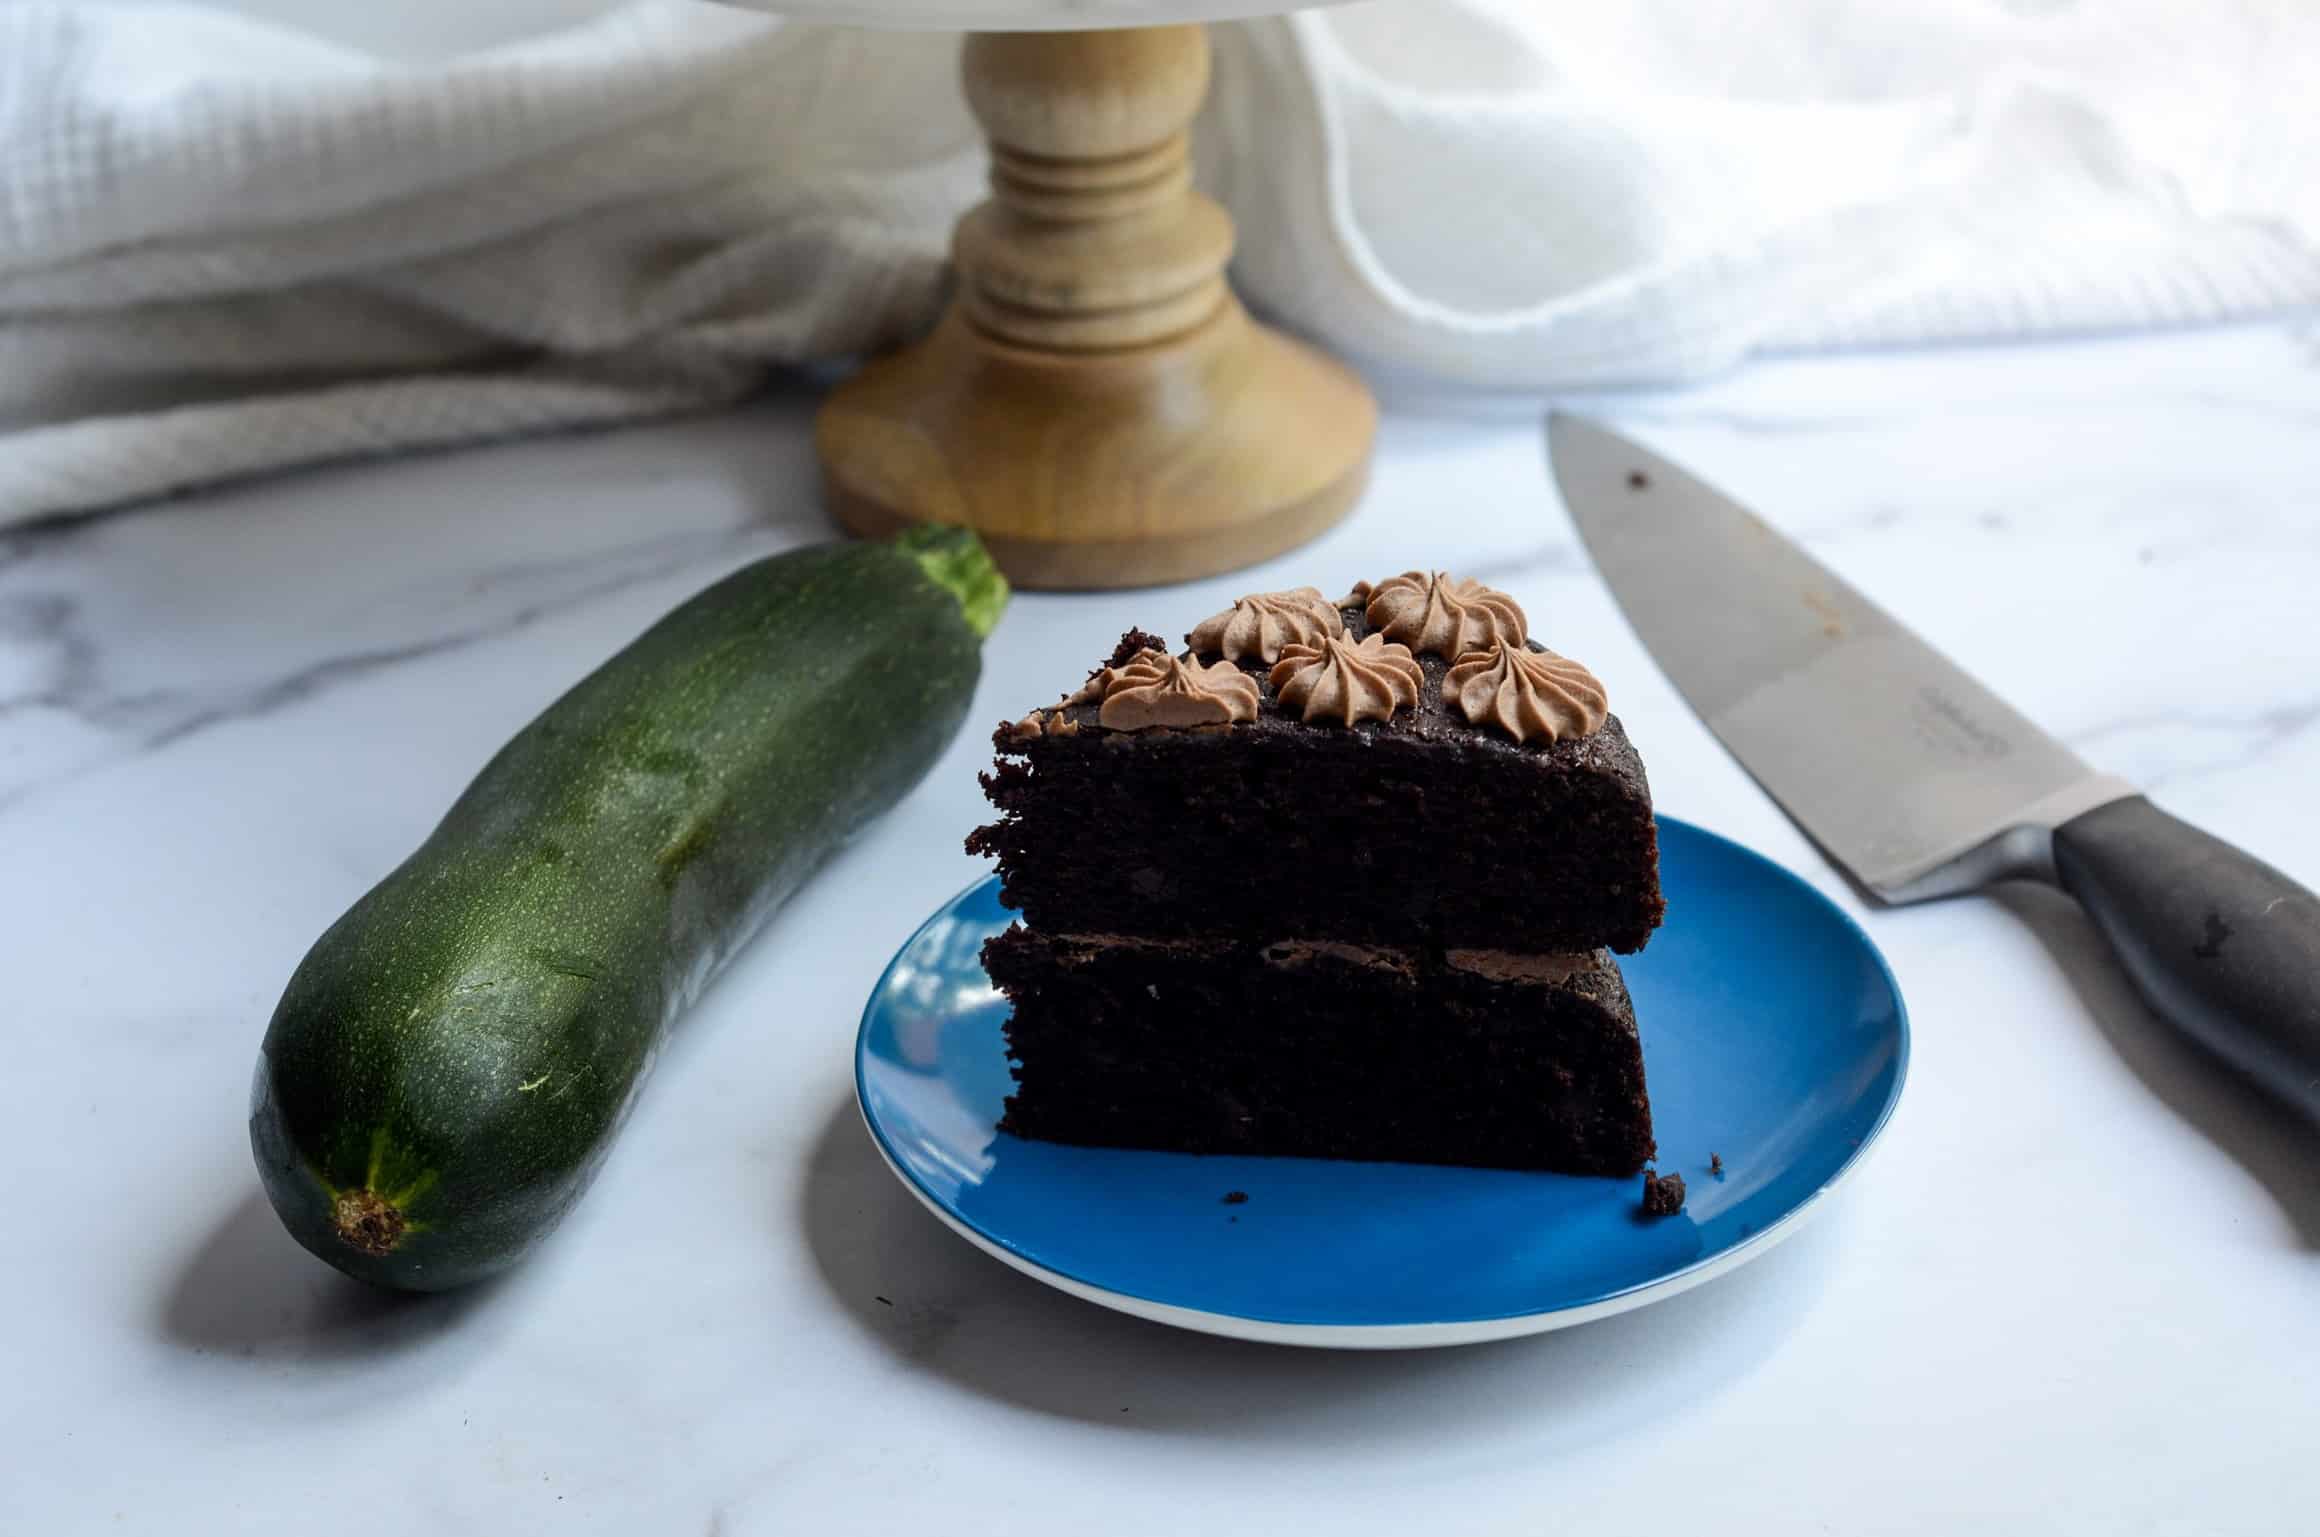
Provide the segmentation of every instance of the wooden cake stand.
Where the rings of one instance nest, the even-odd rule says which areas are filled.
[[[747,0],[755,8],[861,25],[978,28],[962,50],[966,96],[991,145],[991,198],[962,218],[953,237],[957,294],[931,336],[869,365],[835,391],[818,416],[817,439],[827,498],[848,529],[874,537],[928,519],[976,528],[1010,579],[1029,588],[1110,588],[1174,582],[1240,567],[1305,542],[1344,516],[1363,489],[1376,424],[1376,402],[1352,371],[1249,317],[1224,280],[1234,234],[1227,214],[1191,187],[1188,128],[1209,84],[1205,20],[1288,8],[1253,0]]]

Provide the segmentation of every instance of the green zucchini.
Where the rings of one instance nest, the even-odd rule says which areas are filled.
[[[917,784],[957,732],[979,674],[979,647],[1005,602],[1007,588],[970,532],[919,528],[890,544],[838,544],[791,551],[747,566],[683,604],[554,703],[494,756],[422,846],[332,926],[297,967],[265,1033],[250,1112],[253,1149],[264,1186],[288,1230],[311,1252],[361,1280],[413,1291],[452,1288],[510,1266],[558,1223],[595,1175],[672,1019],[828,853]]]

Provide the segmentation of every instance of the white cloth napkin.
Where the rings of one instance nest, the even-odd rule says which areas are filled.
[[[982,148],[957,89],[954,38],[837,30],[671,0],[648,0],[552,33],[421,66],[192,5],[0,4],[0,523],[117,503],[261,468],[703,407],[747,392],[768,365],[845,355],[905,338],[939,305],[949,223],[980,194]],[[1236,280],[1254,304],[1396,381],[1525,393],[1699,375],[1766,348],[1832,347],[2189,322],[2320,300],[2320,8],[2301,0],[1589,0],[1384,0],[1215,29],[1215,87],[1196,131],[1202,180],[1239,221]]]

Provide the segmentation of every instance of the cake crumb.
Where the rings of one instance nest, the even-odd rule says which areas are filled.
[[[1630,489],[1640,490],[1648,488],[1651,482],[1647,473],[1639,469],[1633,469],[1628,472],[1627,479],[1627,484]]]
[[[1644,1215],[1654,1217],[1675,1215],[1682,1210],[1685,1199],[1684,1182],[1680,1174],[1659,1175],[1647,1169],[1643,1176],[1641,1210]]]
[[[1228,1205],[1237,1205],[1246,1204],[1250,1198],[1245,1191],[1234,1190],[1226,1192],[1222,1198],[1222,1203]]]
[[[1711,1151],[1709,1168],[1712,1175],[1719,1179],[1723,1177],[1725,1170],[1723,1161],[1719,1154]]]
[[[1112,668],[1123,667],[1136,656],[1146,651],[1157,651],[1167,654],[1170,648],[1161,637],[1137,628],[1133,628],[1123,634],[1106,665]]]

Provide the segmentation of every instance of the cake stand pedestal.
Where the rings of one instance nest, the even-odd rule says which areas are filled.
[[[955,228],[956,297],[926,340],[872,362],[835,391],[817,418],[817,445],[829,504],[849,530],[874,537],[923,520],[974,527],[1011,581],[1032,588],[1113,588],[1181,581],[1244,566],[1303,543],[1344,516],[1364,487],[1376,421],[1375,400],[1351,370],[1249,317],[1224,280],[1234,234],[1226,212],[1191,187],[1188,127],[1208,88],[1209,50],[1204,27],[1184,24],[973,33],[961,61],[967,98],[991,145],[991,196]],[[768,0],[767,8],[859,23],[1087,28],[1281,7],[1258,0],[1048,0],[862,0],[846,6]]]

